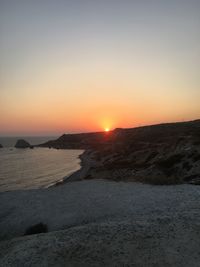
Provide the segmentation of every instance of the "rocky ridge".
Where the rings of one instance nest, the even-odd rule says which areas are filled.
[[[67,148],[86,149],[87,157],[90,158],[90,167],[84,177],[84,179],[103,178],[119,181],[137,181],[154,184],[170,184],[187,183],[200,184],[200,120],[187,122],[163,124],[127,129],[116,129],[108,133],[101,132],[97,133],[92,133],[63,135],[56,140],[48,142],[40,146],[47,146],[57,148]]]

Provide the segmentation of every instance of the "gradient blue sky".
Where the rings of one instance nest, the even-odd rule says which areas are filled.
[[[137,0],[109,0],[105,1],[85,0],[80,1],[54,0],[25,0],[0,0],[0,135],[41,134],[58,134],[64,132],[95,131],[103,128],[126,127],[169,121],[189,120],[200,117],[200,77],[199,73],[200,65],[200,0],[194,0]]]

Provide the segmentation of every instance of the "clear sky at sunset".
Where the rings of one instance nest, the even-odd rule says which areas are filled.
[[[65,132],[74,132],[97,131],[104,128],[127,127],[163,122],[187,120],[200,118],[200,15],[200,0],[63,0],[0,0],[0,135],[20,135],[61,134]]]

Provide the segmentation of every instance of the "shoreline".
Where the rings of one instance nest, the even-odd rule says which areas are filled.
[[[81,169],[82,169],[82,164],[81,155],[86,151],[82,150],[65,150],[58,152],[55,148],[51,151],[47,148],[36,148],[36,151],[28,149],[21,149],[5,147],[1,154],[1,171],[0,175],[1,179],[0,188],[0,192],[19,191],[23,190],[42,189],[47,189],[55,186],[56,185],[61,184],[70,177]],[[20,164],[20,159],[27,156],[26,165]],[[19,167],[15,173],[14,168],[19,164]],[[49,160],[46,159],[50,153]],[[7,165],[8,160],[10,165]],[[17,151],[10,151],[11,149]],[[4,164],[7,164],[5,167],[4,169]]]
[[[71,182],[80,181],[84,179],[88,174],[90,170],[91,166],[91,160],[89,156],[87,155],[91,152],[88,150],[84,150],[84,151],[80,156],[79,154],[80,164],[80,169],[79,169],[68,176],[65,176],[62,180],[57,182],[52,185],[46,188],[58,187],[57,186],[65,184]]]

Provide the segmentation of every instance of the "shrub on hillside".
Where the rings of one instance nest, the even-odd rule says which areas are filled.
[[[40,223],[39,222],[38,224],[31,226],[28,228],[26,230],[24,235],[29,235],[41,233],[45,233],[48,232],[48,228],[46,224]]]

